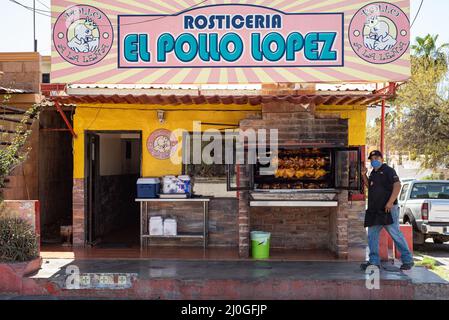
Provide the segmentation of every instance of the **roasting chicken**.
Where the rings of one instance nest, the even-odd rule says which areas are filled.
[[[314,178],[316,179],[320,179],[327,175],[327,171],[326,171],[322,169],[319,169],[315,170],[315,173]]]
[[[330,172],[326,169],[330,161],[329,156],[322,156],[320,149],[314,148],[308,148],[310,149],[300,151],[294,150],[281,150],[272,160],[272,165],[278,168],[274,173],[276,179],[292,180],[292,184],[270,184],[271,188],[278,189],[288,188],[289,189],[317,189],[326,187],[328,185],[318,182],[323,180]],[[303,183],[294,180],[312,180],[316,182]]]
[[[317,158],[316,161],[316,166],[320,168],[323,167],[325,167],[327,162],[325,158]]]
[[[295,174],[295,176],[297,179],[301,179],[305,177],[306,173],[305,174],[305,170],[299,169],[301,170],[297,170]]]
[[[305,161],[305,165],[307,168],[311,168],[315,166],[316,164],[316,163],[315,159],[311,158],[306,158]]]

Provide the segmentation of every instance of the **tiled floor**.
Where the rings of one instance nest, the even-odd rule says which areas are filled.
[[[59,258],[60,259],[153,259],[176,260],[213,260],[224,261],[241,260],[238,255],[238,248],[206,248],[208,249],[189,247],[157,247],[141,250],[137,247],[129,248],[73,248],[54,245],[48,246],[42,246],[41,256],[45,259]],[[336,261],[335,257],[330,251],[322,250],[286,250],[272,249],[270,255],[270,260],[277,261]]]

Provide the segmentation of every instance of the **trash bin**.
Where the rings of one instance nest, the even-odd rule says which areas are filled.
[[[251,232],[251,233],[252,255],[253,259],[268,259],[269,257],[270,242],[271,234],[267,232],[255,231]]]

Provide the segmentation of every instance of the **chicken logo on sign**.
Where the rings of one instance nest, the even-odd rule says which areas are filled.
[[[164,129],[158,129],[151,133],[147,141],[147,146],[148,150],[153,157],[160,160],[164,160],[169,159],[172,154],[177,151],[178,141],[171,131]]]
[[[374,64],[383,64],[390,63],[399,59],[407,52],[410,42],[410,25],[408,17],[400,8],[392,4],[385,2],[378,2],[369,4],[362,8],[356,13],[351,21],[349,29],[349,40],[352,47],[355,52],[361,59]]]
[[[64,11],[58,18],[54,26],[53,39],[56,50],[63,59],[72,64],[79,66],[86,66],[93,65],[101,61],[109,52],[112,46],[114,37],[113,30],[111,23],[107,16],[100,10],[92,6],[86,5],[76,5]]]

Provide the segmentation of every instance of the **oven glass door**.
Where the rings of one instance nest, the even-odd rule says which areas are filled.
[[[334,167],[334,180],[336,189],[340,189],[354,191],[362,191],[362,174],[361,169],[362,163],[361,148],[357,147],[351,147],[349,148],[342,148],[334,149],[334,159],[333,163]]]
[[[227,191],[237,191],[254,190],[254,165],[249,164],[239,165],[232,164],[226,165],[227,185]]]

